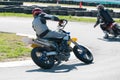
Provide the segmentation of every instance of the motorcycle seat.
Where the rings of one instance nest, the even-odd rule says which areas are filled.
[[[64,39],[62,38],[43,38],[51,41],[60,42]]]

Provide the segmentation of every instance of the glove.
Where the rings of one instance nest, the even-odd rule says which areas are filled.
[[[59,23],[63,23],[64,20],[62,18],[60,21],[59,19]]]
[[[94,25],[94,29],[96,26],[98,25]]]
[[[59,26],[62,26],[62,24],[64,20],[62,19],[60,20],[59,21]]]

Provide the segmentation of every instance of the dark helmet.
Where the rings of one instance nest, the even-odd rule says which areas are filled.
[[[36,8],[32,10],[32,15],[35,16],[42,13],[43,12],[42,9],[38,8]]]
[[[101,10],[105,8],[104,7],[102,4],[98,4],[100,5],[97,5],[97,10]]]

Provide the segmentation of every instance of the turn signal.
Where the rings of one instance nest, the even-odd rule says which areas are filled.
[[[32,44],[31,47],[34,48],[39,46],[36,44]]]
[[[71,40],[75,42],[77,41],[77,38],[72,38]]]

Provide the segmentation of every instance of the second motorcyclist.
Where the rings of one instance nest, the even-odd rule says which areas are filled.
[[[110,33],[109,26],[110,28],[111,24],[115,22],[112,18],[111,16],[105,8],[104,10],[104,6],[100,4],[97,6],[98,15],[97,13],[97,20],[94,26],[94,29],[100,22],[100,26],[103,31],[105,34],[104,38],[108,38],[108,33]],[[115,35],[114,35],[115,37],[117,36]],[[115,33],[114,32],[114,34],[115,34]]]

